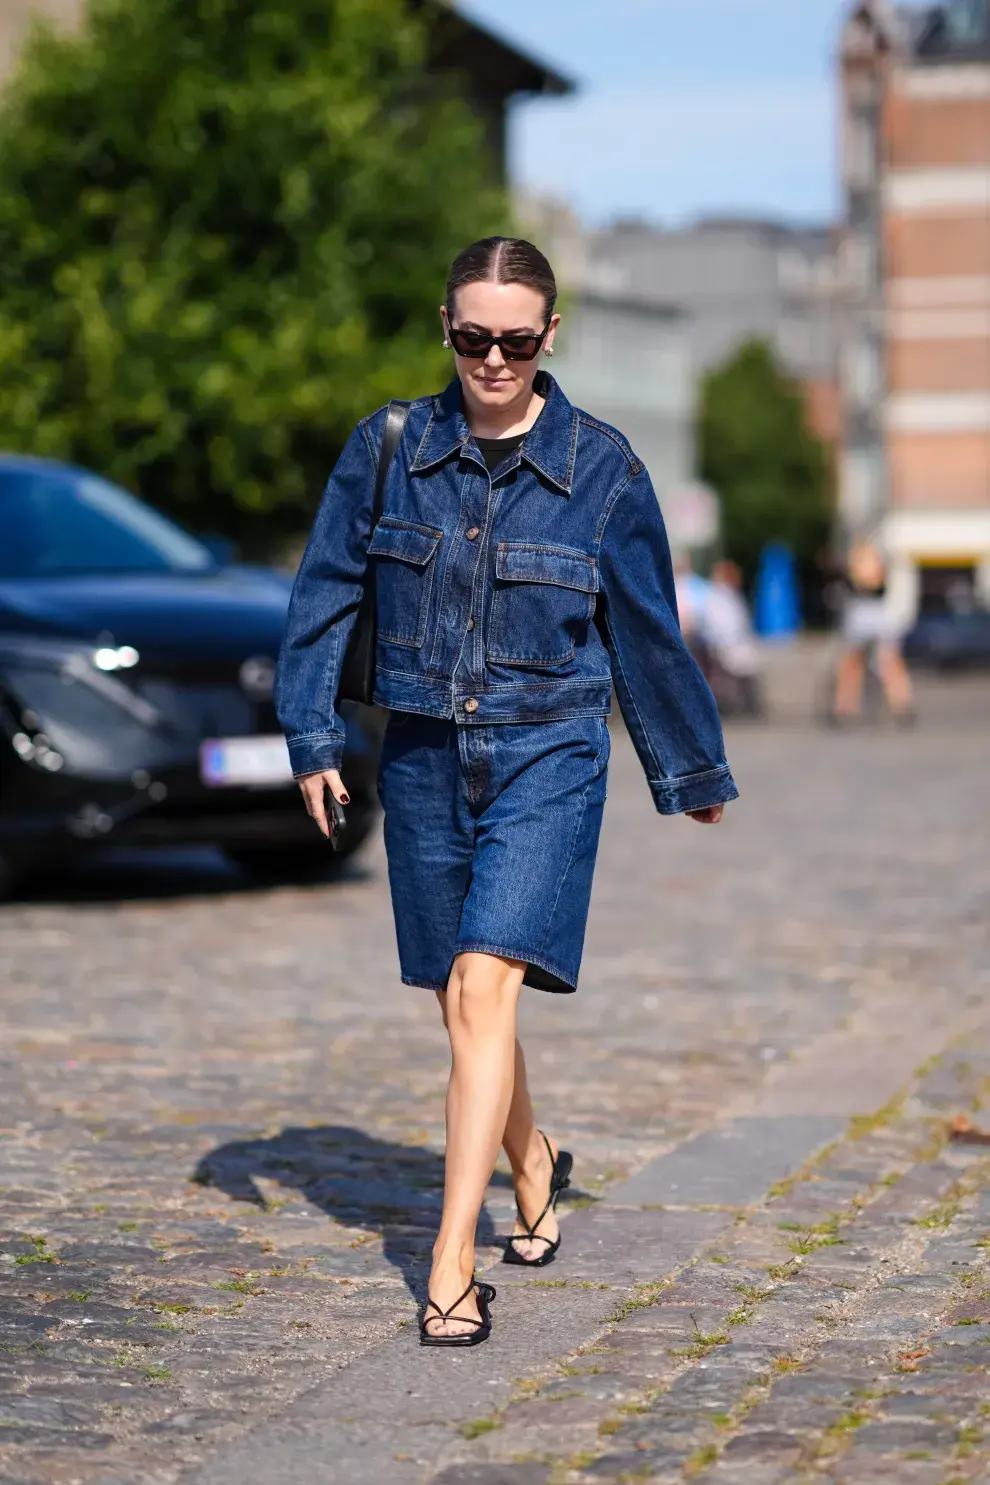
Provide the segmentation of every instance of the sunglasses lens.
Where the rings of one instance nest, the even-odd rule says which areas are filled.
[[[515,361],[526,361],[534,359],[538,353],[541,343],[541,337],[531,336],[509,336],[502,340],[501,347],[505,359]]]
[[[493,337],[477,332],[450,329],[450,337],[453,345],[458,354],[466,358],[475,359],[484,359],[490,353],[493,343]]]

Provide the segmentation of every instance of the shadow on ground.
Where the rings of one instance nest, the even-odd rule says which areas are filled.
[[[297,874],[283,873],[276,879],[253,876],[233,864],[218,849],[202,848],[123,849],[94,850],[73,861],[35,872],[16,889],[12,900],[15,905],[83,903],[101,904],[145,900],[177,900],[200,896],[244,894],[267,891],[279,885],[320,889],[337,884],[371,881],[373,874],[359,859],[338,863],[329,851],[325,871],[317,875],[304,869]]]
[[[263,1191],[258,1179],[304,1196],[307,1201],[338,1223],[382,1235],[384,1258],[400,1271],[413,1296],[423,1301],[432,1245],[440,1220],[445,1160],[433,1150],[378,1139],[350,1126],[286,1127],[274,1137],[229,1142],[211,1151],[199,1161],[192,1179],[234,1198],[263,1208],[271,1203],[271,1193]],[[501,1247],[490,1214],[483,1208],[478,1230],[478,1247]],[[511,1188],[509,1175],[496,1171],[491,1184]]]

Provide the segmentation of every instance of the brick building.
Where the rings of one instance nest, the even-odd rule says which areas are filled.
[[[877,532],[889,556],[893,597],[906,616],[966,591],[990,603],[990,0],[959,0],[922,10],[870,1],[854,6],[843,35],[846,220],[843,261],[846,308],[843,363],[844,445],[840,508],[848,534]]]

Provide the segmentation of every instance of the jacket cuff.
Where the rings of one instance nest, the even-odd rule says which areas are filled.
[[[726,803],[738,798],[738,791],[727,763],[716,768],[682,776],[648,781],[658,812],[663,815],[674,815]]]
[[[345,741],[341,733],[326,733],[290,737],[286,739],[292,768],[293,776],[297,778],[304,775],[329,770],[341,771]]]

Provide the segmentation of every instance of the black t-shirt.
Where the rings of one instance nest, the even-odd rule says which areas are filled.
[[[842,596],[845,601],[856,599],[882,599],[886,597],[887,585],[885,580],[873,587],[864,587],[855,583],[848,574],[842,574],[838,580],[839,586]]]
[[[521,446],[526,435],[522,434],[496,439],[489,439],[477,437],[475,441],[489,472],[493,473],[502,461]]]

